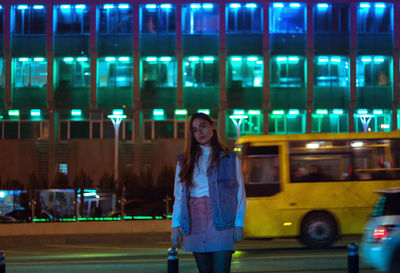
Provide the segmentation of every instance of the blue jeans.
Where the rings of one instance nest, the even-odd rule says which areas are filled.
[[[199,268],[199,273],[230,273],[230,269],[232,256],[232,251],[217,251],[215,252],[207,252],[203,253],[195,252],[193,254],[197,264],[198,270]]]

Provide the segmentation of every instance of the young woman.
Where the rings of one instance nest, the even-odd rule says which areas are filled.
[[[172,229],[171,240],[174,247],[179,247],[183,239],[183,251],[192,251],[200,273],[229,273],[232,255],[235,249],[233,243],[242,240],[246,200],[240,164],[236,154],[223,146],[219,141],[215,124],[209,116],[203,113],[195,113],[190,119],[188,135],[184,154],[178,158],[178,164],[176,170],[174,193],[175,199],[172,217]]]

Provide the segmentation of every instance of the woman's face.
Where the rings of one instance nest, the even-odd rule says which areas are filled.
[[[200,118],[195,118],[192,123],[192,127],[191,128],[193,136],[198,143],[205,146],[210,146],[213,135],[214,125],[209,123],[208,121]]]

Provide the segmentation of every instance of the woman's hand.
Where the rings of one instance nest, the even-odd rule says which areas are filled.
[[[243,227],[235,226],[234,229],[234,242],[238,242],[242,240],[244,235],[244,231]]]
[[[175,248],[180,248],[180,247],[182,240],[182,236],[179,228],[177,227],[173,227],[175,228],[172,228],[171,236],[171,240],[172,244]]]

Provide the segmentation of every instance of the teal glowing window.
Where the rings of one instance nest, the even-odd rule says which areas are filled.
[[[0,87],[4,87],[5,81],[5,59],[1,58],[0,59]]]
[[[56,34],[89,34],[90,30],[90,9],[89,5],[81,4],[64,4],[60,5],[55,5],[54,19],[55,31]]]
[[[277,56],[272,58],[271,59],[271,68],[270,72],[271,76],[271,87],[287,87],[289,88],[304,87],[305,83],[305,58],[298,56]]]
[[[312,114],[312,132],[316,132],[319,133],[324,132],[335,133],[348,132],[348,115],[341,109],[315,109]]]
[[[350,4],[322,3],[314,4],[313,10],[314,12],[314,18],[313,29],[315,33],[348,33],[350,28]]]
[[[358,4],[357,9],[357,33],[389,33],[393,32],[393,3],[385,3],[381,2],[371,3],[363,2]]]
[[[3,11],[4,10],[1,4],[0,6],[0,34],[3,34],[4,23],[3,22],[4,18]]]
[[[206,3],[193,3],[189,4],[182,4],[182,30],[183,34],[201,34],[205,33],[214,34],[218,33],[219,29],[219,8],[218,4]]]
[[[140,14],[141,15],[140,20],[140,31],[143,33],[176,33],[176,5],[172,4],[164,3],[162,4],[145,4],[141,5]]]
[[[142,83],[143,87],[177,87],[177,63],[175,58],[167,56],[159,57],[147,57],[142,57]]]
[[[269,115],[269,134],[302,134],[306,132],[306,112],[302,110],[294,109],[287,109],[285,110],[281,109],[277,109],[272,111]]]
[[[226,125],[227,135],[228,137],[233,138],[240,136],[252,134],[253,135],[259,135],[263,133],[263,116],[261,110],[255,109],[248,110],[238,109],[227,111]]]
[[[79,88],[90,88],[90,60],[86,57],[65,57],[63,58],[57,58],[55,68],[55,83],[56,87],[67,89],[74,87]]]
[[[100,57],[98,60],[98,87],[129,87],[133,86],[133,59],[130,57]]]
[[[230,56],[228,59],[228,69],[227,73],[228,85],[230,87],[263,87],[263,60],[261,56]]]
[[[231,3],[226,5],[227,12],[226,13],[226,29],[227,33],[261,33],[263,29],[262,5],[259,3]]]
[[[354,120],[355,132],[388,132],[392,130],[392,111],[385,109],[356,109],[353,116]]]
[[[315,86],[319,86],[326,87],[330,86],[333,87],[349,87],[350,82],[349,78],[350,68],[349,59],[348,57],[334,56],[316,56],[314,63],[314,76],[315,74],[314,82]]]
[[[40,88],[44,87],[47,83],[47,63],[46,59],[42,57],[28,58],[22,57],[24,58],[17,58],[13,59],[13,65],[14,77],[13,86],[18,88],[25,87],[36,87]]]
[[[58,172],[63,174],[68,175],[68,164],[66,163],[59,163],[58,166]]]
[[[46,9],[44,5],[23,5],[14,5],[11,10],[12,14],[13,22],[11,25],[12,29],[11,28],[12,33],[19,34],[45,34],[46,28]]]
[[[98,5],[98,29],[99,33],[132,33],[133,29],[133,9],[130,4],[122,3],[117,4],[117,3],[113,4],[104,4]]]
[[[183,63],[184,77],[183,79],[185,87],[193,87],[214,86],[218,86],[219,66],[217,57],[213,56],[190,56],[184,58]]]
[[[269,23],[270,33],[274,34],[283,33],[289,33],[298,34],[306,32],[306,5],[303,3],[289,2],[284,3],[271,3],[269,10]]]
[[[356,87],[373,86],[390,86],[392,82],[392,61],[391,57],[383,56],[360,56],[357,58],[356,69]]]

